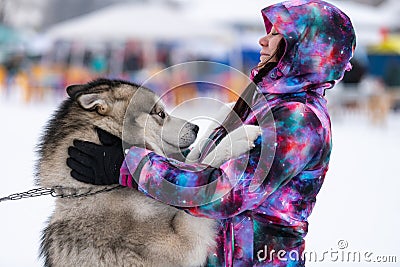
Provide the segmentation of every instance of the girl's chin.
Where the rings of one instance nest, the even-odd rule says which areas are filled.
[[[273,59],[269,59],[263,60],[264,59],[260,60],[260,61],[257,66],[258,69],[260,69],[266,65],[268,63],[277,62],[275,58],[271,58]]]
[[[260,61],[257,66],[258,69],[260,69],[265,66],[265,63],[266,65],[267,61]]]

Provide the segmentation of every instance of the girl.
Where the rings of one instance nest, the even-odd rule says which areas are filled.
[[[73,150],[80,152],[71,154],[68,165],[73,167],[72,176],[80,181],[98,184],[112,184],[133,185],[131,172],[138,175],[139,190],[150,196],[149,189],[160,188],[164,179],[179,185],[198,186],[216,182],[212,194],[223,196],[207,204],[183,208],[192,215],[218,219],[219,225],[216,250],[209,254],[207,266],[304,266],[303,252],[305,247],[304,239],[308,229],[307,219],[311,213],[328,168],[331,149],[331,129],[324,96],[325,90],[333,87],[351,67],[350,63],[355,47],[355,34],[350,19],[335,6],[320,0],[293,0],[266,7],[262,12],[267,34],[260,39],[261,52],[260,63],[251,71],[251,77],[262,93],[257,93],[255,86],[248,86],[222,125],[210,135],[211,143],[218,143],[226,134],[241,123],[256,124],[255,115],[271,110],[275,120],[276,134],[276,149],[274,158],[260,158],[260,140],[248,156],[233,158],[214,171],[187,173],[200,164],[171,164],[172,160],[163,157],[143,148],[131,147],[119,172],[110,173],[105,166],[120,166],[123,160],[121,145],[109,146],[77,141]],[[262,183],[255,191],[250,189],[251,180],[260,179],[254,172],[257,164],[270,167],[267,177],[261,177]],[[226,194],[219,191],[232,185],[226,175],[233,173],[243,165],[247,167],[231,190]],[[88,157],[93,164],[81,168],[72,162],[88,162]],[[99,182],[91,173],[103,174],[106,179]],[[260,104],[260,98],[266,99],[269,107]],[[212,144],[206,146],[201,154],[207,154]],[[113,157],[104,157],[106,153],[112,152]]]

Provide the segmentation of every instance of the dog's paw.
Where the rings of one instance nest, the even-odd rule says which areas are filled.
[[[254,142],[261,134],[261,129],[259,126],[251,125],[242,125],[242,126],[234,130],[233,132],[226,136],[226,138],[229,138],[231,143],[235,145],[234,147],[239,143],[247,142],[247,144],[246,148],[249,149],[253,148],[255,146]],[[244,150],[243,153],[248,151],[249,150]]]
[[[243,127],[245,130],[247,135],[247,139],[251,146],[253,147],[255,146],[254,143],[255,141],[262,133],[261,127],[253,125],[244,125],[240,127]]]
[[[255,147],[255,141],[261,134],[261,129],[259,126],[249,125],[243,125],[234,131],[229,135],[226,137],[230,137],[230,141],[232,145],[231,153],[231,157],[237,157],[249,151],[253,148]]]
[[[230,159],[238,157],[243,154],[246,153],[255,147],[255,141],[261,133],[261,129],[259,126],[247,125],[243,125],[227,135],[221,141],[218,145],[205,159],[202,163],[208,164],[214,166],[219,166],[226,161]]]

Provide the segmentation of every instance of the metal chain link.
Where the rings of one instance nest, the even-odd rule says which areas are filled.
[[[0,202],[11,200],[20,200],[20,199],[36,197],[41,196],[50,195],[57,198],[77,198],[95,195],[101,193],[108,192],[117,189],[122,188],[121,184],[116,186],[108,187],[98,190],[93,190],[96,188],[74,188],[68,187],[56,186],[52,188],[46,188],[42,187],[29,190],[25,192],[12,194],[6,197],[0,198]]]

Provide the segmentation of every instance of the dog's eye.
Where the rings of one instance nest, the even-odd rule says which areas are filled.
[[[156,114],[163,119],[165,118],[165,113],[162,111],[160,111]]]

